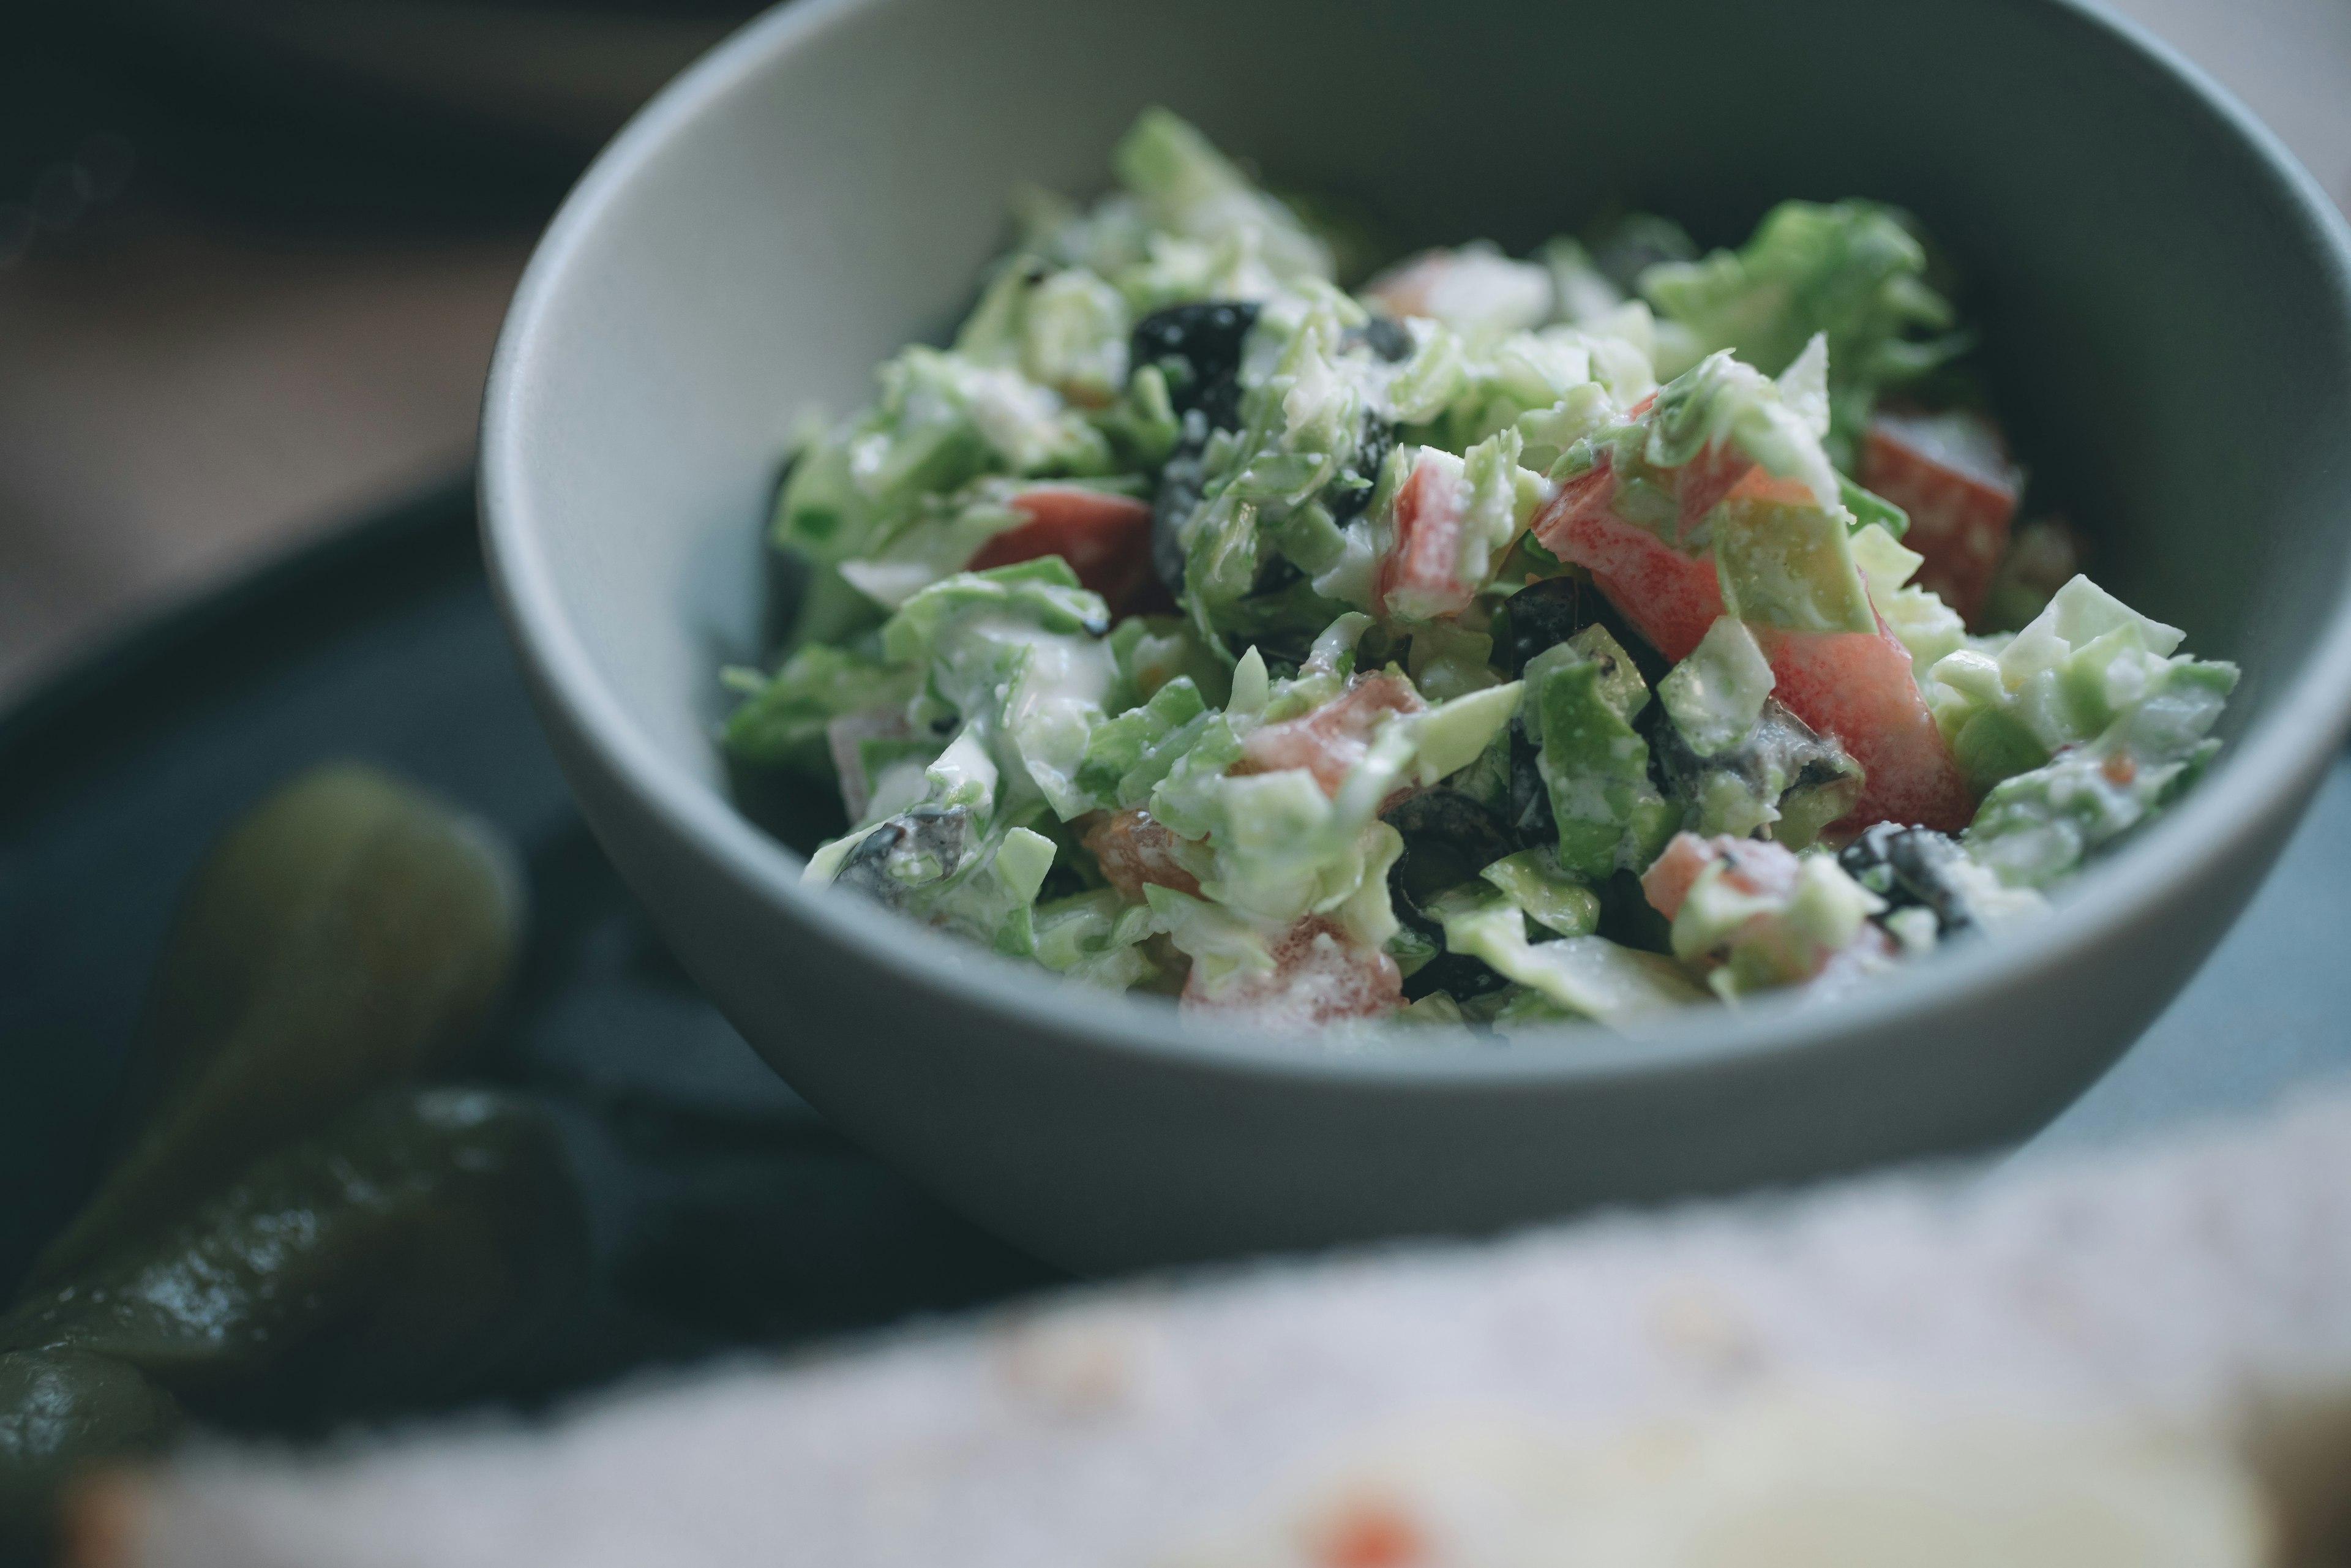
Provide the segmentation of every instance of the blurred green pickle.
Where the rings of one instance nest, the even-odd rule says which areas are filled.
[[[559,1322],[583,1291],[590,1261],[584,1210],[553,1118],[531,1103],[486,1091],[442,1088],[390,1092],[347,1113],[326,1132],[264,1157],[147,1246],[118,1253],[72,1281],[30,1293],[0,1322],[0,1351],[78,1351],[129,1364],[204,1417],[234,1423],[315,1421],[408,1409],[463,1396]]]
[[[0,1353],[0,1565],[45,1562],[50,1548],[55,1500],[75,1473],[155,1451],[167,1445],[182,1427],[183,1416],[173,1397],[123,1362],[76,1350]]]
[[[114,1142],[115,1162],[89,1203],[35,1262],[31,1285],[57,1286],[166,1228],[261,1153],[313,1130],[381,1086],[444,1066],[472,1037],[498,996],[521,936],[522,883],[510,854],[491,831],[375,769],[343,763],[313,769],[283,788],[228,832],[202,868],[178,914],[142,1019]]]

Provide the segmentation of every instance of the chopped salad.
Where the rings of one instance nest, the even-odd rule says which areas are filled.
[[[1913,219],[1873,202],[1782,203],[1740,248],[1703,253],[1669,220],[1626,215],[1517,257],[1484,242],[1409,256],[1350,292],[1334,280],[1359,235],[1266,192],[1181,119],[1151,110],[1116,148],[1117,189],[1088,206],[1023,193],[1018,232],[949,347],[912,346],[883,367],[871,407],[802,434],[778,500],[772,539],[805,573],[796,623],[774,670],[726,672],[744,697],[724,737],[737,763],[835,781],[849,827],[815,852],[805,873],[1086,986],[1174,994],[1187,1010],[1298,1030],[1363,1019],[1516,1031],[1577,1019],[1605,1023],[1782,987],[1823,996],[1953,939],[2038,915],[2047,892],[2172,802],[2210,761],[2234,667],[2181,654],[2182,632],[2136,612],[2077,572],[2084,543],[2060,518],[2016,519],[2024,476],[1960,362],[1969,342]]]

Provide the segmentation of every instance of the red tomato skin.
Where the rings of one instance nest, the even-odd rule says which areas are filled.
[[[1401,486],[1395,500],[1395,540],[1379,568],[1376,588],[1379,603],[1409,620],[1426,620],[1458,613],[1471,602],[1474,588],[1458,580],[1456,572],[1464,502],[1459,481],[1435,463],[1420,462]]]
[[[1409,684],[1382,673],[1355,676],[1342,695],[1299,717],[1262,727],[1251,732],[1243,743],[1243,756],[1235,771],[1269,772],[1302,767],[1311,772],[1325,794],[1335,798],[1349,774],[1364,759],[1374,732],[1392,716],[1421,712],[1426,706]]]
[[[1834,736],[1866,772],[1863,792],[1854,810],[1837,825],[1853,831],[1882,821],[1957,832],[1972,819],[1973,800],[1912,674],[1910,655],[1882,621],[1873,632],[1806,632],[1750,623],[1776,679],[1772,694],[1816,731]]]
[[[1925,558],[1915,580],[1938,594],[1971,624],[1982,610],[2007,545],[2019,495],[2011,475],[2008,480],[1951,465],[1905,437],[1900,425],[1880,419],[1873,422],[1865,443],[1860,484],[1906,511],[1910,523],[1902,543]]]
[[[1083,586],[1102,595],[1114,616],[1170,612],[1175,607],[1153,569],[1151,555],[1153,508],[1145,500],[1073,486],[1046,485],[1030,487],[1012,497],[1008,504],[1031,520],[989,538],[967,564],[966,570],[982,570],[1058,554],[1071,566]]]
[[[1724,609],[1711,551],[1691,556],[1664,542],[1648,529],[1623,520],[1612,508],[1617,483],[1605,458],[1594,468],[1563,484],[1537,517],[1531,528],[1539,542],[1555,555],[1588,569],[1608,600],[1656,650],[1673,662],[1687,657]],[[1709,489],[1717,475],[1705,477]]]

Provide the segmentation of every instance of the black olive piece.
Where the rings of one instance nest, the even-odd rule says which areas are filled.
[[[1441,936],[1441,924],[1423,913],[1425,904],[1445,891],[1475,878],[1480,871],[1520,847],[1506,822],[1491,808],[1467,795],[1449,789],[1431,789],[1407,799],[1387,812],[1384,820],[1402,836],[1404,849],[1389,872],[1390,896],[1399,920],[1429,936]]]
[[[1179,532],[1200,504],[1205,479],[1202,454],[1207,434],[1205,423],[1196,412],[1186,416],[1183,437],[1163,467],[1154,500],[1152,557],[1155,570],[1171,595],[1181,598],[1186,573],[1186,549]]]
[[[1238,429],[1238,373],[1244,343],[1259,315],[1259,305],[1250,301],[1211,300],[1171,306],[1146,316],[1134,327],[1131,340],[1131,364],[1161,363],[1167,371],[1171,403],[1179,415],[1198,409],[1212,428]]]
[[[1333,522],[1343,527],[1368,507],[1381,468],[1395,442],[1395,427],[1367,411],[1354,452],[1343,466],[1337,479],[1324,489],[1324,505]]]
[[[1509,985],[1510,981],[1482,960],[1467,954],[1440,953],[1403,980],[1403,993],[1407,1001],[1416,1001],[1441,988],[1459,1000],[1489,994]]]
[[[968,807],[919,805],[878,825],[852,850],[834,878],[837,884],[852,887],[891,908],[904,908],[910,888],[887,872],[889,860],[903,847],[935,857],[941,868],[941,877],[954,873],[970,852],[975,832]]]
[[[1527,663],[1541,653],[1565,641],[1593,624],[1602,625],[1626,650],[1646,684],[1654,688],[1672,666],[1631,625],[1595,586],[1573,577],[1544,579],[1522,589],[1505,602],[1506,632],[1497,643],[1509,653],[1513,675],[1522,674]]]
[[[1341,337],[1342,349],[1358,343],[1367,347],[1384,361],[1397,364],[1410,356],[1413,347],[1409,334],[1402,325],[1390,318],[1374,313],[1363,327],[1348,329]]]
[[[1619,870],[1594,889],[1601,904],[1596,934],[1624,946],[1662,954],[1671,953],[1671,922],[1649,903],[1639,877],[1629,870]]]
[[[1959,845],[1948,836],[1929,829],[1883,822],[1873,824],[1839,853],[1839,865],[1864,886],[1886,900],[1891,913],[1906,907],[1924,906],[1935,914],[1939,932],[1946,935],[1968,928],[1973,922],[1965,895],[1949,875],[1949,869],[1964,856]]]
[[[1757,798],[1770,794],[1774,805],[1788,796],[1826,786],[1857,774],[1858,769],[1836,738],[1821,735],[1776,698],[1765,697],[1756,727],[1746,741],[1732,750],[1708,757],[1697,755],[1658,702],[1644,711],[1635,723],[1650,744],[1653,774],[1668,795],[1686,801],[1697,799],[1706,774],[1729,772]],[[1782,781],[1775,795],[1771,792],[1773,774]]]
[[[1303,580],[1304,574],[1301,570],[1285,557],[1278,553],[1269,553],[1252,584],[1249,598],[1280,593]]]
[[[1264,663],[1270,677],[1275,680],[1293,679],[1311,659],[1315,632],[1290,628],[1261,631],[1238,631],[1226,633],[1226,646],[1237,660],[1254,647]]]

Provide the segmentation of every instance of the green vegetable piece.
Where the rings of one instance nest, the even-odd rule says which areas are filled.
[[[1144,110],[1113,151],[1113,164],[1120,182],[1137,198],[1154,225],[1196,240],[1245,240],[1278,276],[1331,277],[1334,268],[1329,250],[1281,201],[1261,191],[1194,127],[1165,109],[1155,106]]]
[[[225,836],[199,873],[174,924],[133,1051],[117,1161],[87,1207],[37,1260],[30,1281],[53,1285],[158,1231],[252,1159],[386,1084],[445,1063],[468,1042],[501,989],[519,937],[522,884],[510,853],[486,827],[374,770],[337,764],[304,775],[263,803]]]
[[[2168,807],[2209,767],[2221,743],[2207,737],[2238,677],[2234,665],[2194,661],[2184,655],[2155,666],[2151,689],[2089,744],[2068,747],[2037,768],[2004,779],[1990,792],[1962,840],[1969,853],[2011,887],[2045,888],[2075,870],[2087,856],[2139,827]],[[1970,723],[1970,729],[1994,715],[1986,713]]]
[[[37,1290],[0,1322],[0,1350],[76,1350],[129,1364],[204,1415],[226,1420],[346,1416],[405,1407],[460,1395],[544,1336],[585,1285],[586,1220],[554,1121],[536,1106],[486,1091],[436,1089],[390,1092],[344,1114],[322,1133],[260,1158],[148,1245],[115,1252],[66,1283]]]
[[[1717,250],[1699,261],[1659,263],[1640,274],[1639,288],[1662,315],[1695,332],[1706,350],[1729,349],[1768,374],[1779,374],[1817,333],[1827,334],[1832,455],[1848,467],[1879,388],[1909,381],[1941,363],[1965,346],[1966,338],[1948,332],[1956,319],[1951,306],[1925,281],[1927,253],[1893,211],[1865,201],[1826,204],[1790,201],[1773,208],[1738,252]],[[1917,331],[1947,334],[1922,340]]]
[[[1806,632],[1870,632],[1876,623],[1865,584],[1851,555],[1847,520],[1841,512],[1824,510],[1811,500],[1768,493],[1728,498],[1710,514],[1718,573],[1726,614],[1753,622]]]
[[[0,1563],[47,1562],[55,1546],[55,1511],[66,1485],[91,1469],[155,1452],[169,1445],[183,1426],[178,1403],[134,1367],[117,1360],[76,1350],[0,1353]]]
[[[1226,661],[1203,643],[1195,629],[1186,621],[1176,616],[1128,616],[1114,627],[1107,639],[1119,676],[1113,696],[1118,711],[1152,698],[1163,685],[1179,676],[1190,676],[1208,707],[1222,708],[1229,697],[1230,670]]]
[[[832,719],[850,714],[904,707],[919,687],[921,672],[910,664],[886,664],[847,649],[813,645],[800,649],[769,679],[749,670],[729,670],[726,678],[748,697],[727,720],[723,738],[729,752],[747,763],[787,768],[825,779],[834,777],[826,728]]]
[[[1851,946],[1867,917],[1885,909],[1883,902],[1854,880],[1834,860],[1823,855],[1800,856],[1792,885],[1782,891],[1751,892],[1729,877],[1729,860],[1719,860],[1704,867],[1690,887],[1673,924],[1673,952],[1687,963],[1711,957],[1720,964],[1708,977],[1717,993],[1727,998],[1801,981],[1815,974],[1826,956]]]
[[[1909,525],[1908,514],[1893,503],[1865,488],[1845,476],[1839,474],[1839,500],[1851,517],[1850,531],[1855,533],[1874,524],[1883,528],[1893,541],[1898,541],[1907,534]]]
[[[1170,737],[1207,713],[1207,706],[1193,679],[1180,676],[1162,685],[1147,703],[1094,726],[1075,774],[1077,786],[1099,805],[1130,805],[1139,803],[1173,764],[1175,753],[1166,747]]]
[[[1524,915],[1511,899],[1499,894],[1476,891],[1473,884],[1439,897],[1429,909],[1443,924],[1447,949],[1479,957],[1506,977],[1535,989],[1568,1014],[1612,1024],[1627,1022],[1705,998],[1673,958],[1631,949],[1595,936],[1579,936],[1536,943],[1527,941]],[[1541,1014],[1528,1022],[1550,1019],[1553,1015]]]
[[[1755,638],[1741,621],[1728,616],[1718,618],[1690,654],[1660,680],[1657,695],[1691,751],[1701,757],[1711,757],[1735,747],[1753,730],[1776,680]]]
[[[1588,886],[1562,873],[1551,851],[1538,848],[1521,851],[1486,866],[1479,874],[1510,899],[1529,918],[1562,936],[1587,936],[1597,929],[1600,913],[1599,896]]]
[[[1541,747],[1537,767],[1550,796],[1559,836],[1558,859],[1564,871],[1593,882],[1619,869],[1639,871],[1656,856],[1678,825],[1679,810],[1661,796],[1648,777],[1648,747],[1631,724],[1650,695],[1629,656],[1603,626],[1593,625],[1528,663],[1525,677],[1531,731]]]
[[[975,615],[1004,616],[1030,623],[1049,633],[1101,632],[1107,629],[1108,611],[1100,596],[1081,587],[1071,567],[1059,556],[1050,556],[977,572],[960,573],[926,587],[909,599],[883,628],[882,642],[885,656],[893,662],[926,663],[933,657],[946,631],[960,619]]]

